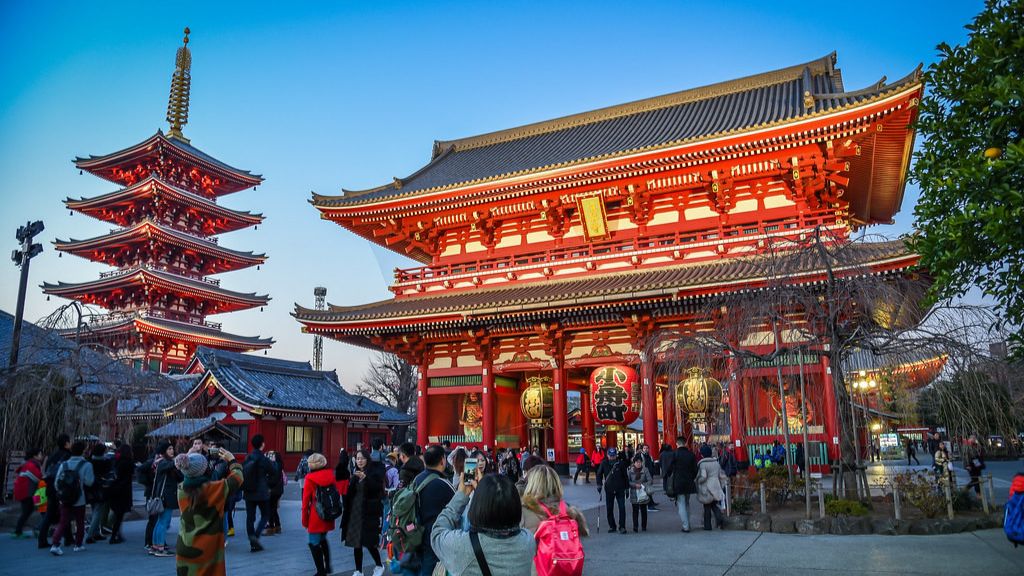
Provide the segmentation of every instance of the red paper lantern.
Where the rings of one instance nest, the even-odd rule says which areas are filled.
[[[641,388],[637,373],[633,368],[625,365],[612,365],[598,368],[592,371],[590,378],[591,406],[595,420],[607,427],[624,427],[637,419],[640,413]]]

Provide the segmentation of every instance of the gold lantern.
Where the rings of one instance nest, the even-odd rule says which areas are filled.
[[[528,386],[521,394],[520,402],[523,415],[528,419],[531,428],[542,428],[547,426],[553,416],[553,389],[549,384],[552,378],[545,376],[527,377]]]
[[[676,402],[680,409],[686,414],[690,421],[697,422],[703,422],[713,418],[713,414],[717,412],[722,402],[723,390],[721,383],[713,378],[705,376],[704,368],[692,367],[689,371],[689,377],[679,383],[676,390]]]

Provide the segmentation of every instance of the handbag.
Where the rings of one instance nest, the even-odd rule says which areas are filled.
[[[159,494],[159,496],[151,495],[150,499],[147,499],[145,507],[148,515],[153,516],[161,514],[164,510],[164,505],[162,496],[163,494],[163,489],[165,488],[167,475],[165,473],[160,491],[153,494]]]
[[[647,504],[650,500],[650,496],[645,487],[642,484],[640,487],[635,489],[635,493],[637,504]]]

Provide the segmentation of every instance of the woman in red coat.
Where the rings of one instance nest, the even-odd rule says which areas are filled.
[[[301,518],[302,526],[308,530],[308,545],[312,555],[317,572],[316,576],[325,576],[332,573],[327,533],[334,529],[334,521],[324,521],[316,512],[316,494],[318,487],[324,487],[335,484],[335,472],[327,467],[327,460],[322,454],[314,453],[307,458],[310,473],[304,477]]]

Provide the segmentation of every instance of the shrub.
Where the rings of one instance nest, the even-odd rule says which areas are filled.
[[[847,516],[866,516],[869,512],[868,508],[861,501],[835,498],[830,499],[826,498],[825,509],[827,514],[832,517]]]
[[[731,506],[731,510],[733,514],[741,515],[749,513],[753,507],[753,502],[751,498],[747,497],[732,499]]]
[[[910,504],[919,510],[928,518],[934,518],[944,511],[946,507],[946,502],[944,494],[940,486],[935,482],[931,476],[919,471],[909,471],[894,475],[893,485],[899,489],[901,500]]]
[[[959,512],[965,512],[981,508],[980,502],[979,502],[971,489],[966,488],[957,490],[952,493],[953,502],[952,502],[954,511]]]

